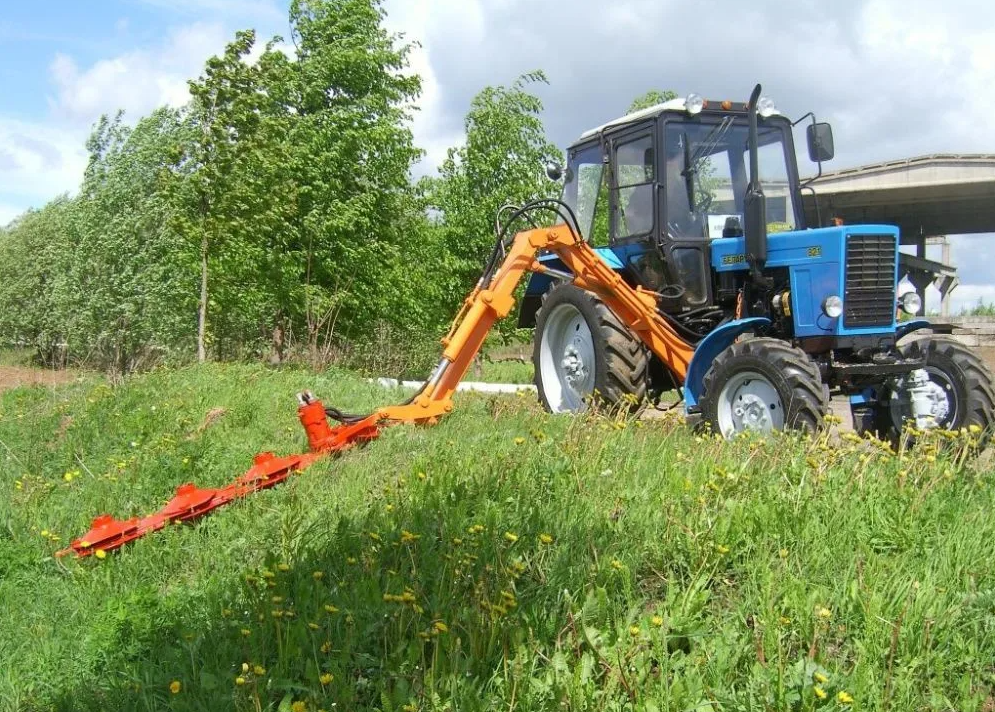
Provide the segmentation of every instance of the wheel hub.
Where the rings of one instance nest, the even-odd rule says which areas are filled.
[[[573,388],[578,384],[584,382],[587,376],[587,372],[582,354],[578,349],[576,343],[578,339],[574,339],[574,341],[565,348],[563,357],[561,363],[567,383]]]
[[[733,419],[737,430],[757,430],[766,431],[772,429],[772,422],[768,406],[757,396],[753,394],[743,394],[733,408]]]
[[[941,382],[931,377],[931,373],[925,369],[918,369],[896,380],[893,385],[891,406],[892,416],[898,426],[907,419],[915,421],[915,427],[922,430],[941,427],[949,421],[953,409],[951,387],[945,381]]]
[[[719,430],[726,437],[731,437],[737,433],[746,431],[767,432],[783,428],[785,413],[780,396],[772,382],[762,374],[752,371],[745,371],[734,375],[722,387],[718,396],[717,415]]]

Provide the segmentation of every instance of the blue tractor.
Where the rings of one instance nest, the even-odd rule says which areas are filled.
[[[899,229],[885,225],[806,225],[791,122],[778,112],[757,85],[749,102],[707,101],[696,95],[659,104],[586,132],[569,148],[566,168],[550,166],[550,177],[564,180],[562,200],[573,209],[582,235],[628,283],[656,293],[660,315],[696,349],[684,380],[675,376],[593,295],[559,278],[556,255],[540,257],[547,271],[531,276],[522,305],[518,325],[535,328],[533,362],[541,402],[552,412],[583,411],[593,393],[610,402],[635,402],[674,388],[681,388],[688,419],[704,423],[727,437],[746,430],[815,429],[826,416],[831,393],[849,397],[856,430],[895,439],[908,422],[919,428],[992,427],[995,399],[990,372],[977,356],[953,339],[932,336],[900,341],[929,322],[912,318],[923,309],[919,296],[911,292],[897,298]],[[807,127],[808,153],[820,168],[834,153],[831,127],[812,118]]]

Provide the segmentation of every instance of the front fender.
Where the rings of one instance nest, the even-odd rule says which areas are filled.
[[[895,331],[895,338],[896,342],[908,334],[920,329],[928,328],[932,325],[928,320],[920,319],[899,323]]]
[[[704,377],[715,358],[745,332],[770,324],[770,319],[763,317],[750,317],[729,322],[711,331],[697,346],[688,367],[684,385],[684,403],[687,410],[697,406],[703,389]]]

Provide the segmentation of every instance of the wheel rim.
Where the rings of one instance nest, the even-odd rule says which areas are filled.
[[[754,371],[746,371],[737,374],[727,381],[718,396],[717,409],[718,426],[722,435],[728,437],[740,432],[751,431],[764,433],[783,428],[785,415],[782,401],[776,387],[763,375]]]
[[[936,393],[938,397],[942,393],[942,399],[938,399],[934,407],[934,413],[939,413],[941,417],[936,417],[934,428],[947,429],[958,422],[959,406],[955,388],[951,379],[946,373],[934,366],[926,365],[925,369],[932,384],[937,387]],[[902,431],[906,421],[915,421],[911,409],[905,406],[903,402],[898,399],[893,399],[890,406],[891,419],[897,431]]]
[[[556,305],[545,321],[540,341],[540,356],[539,373],[543,391],[549,408],[554,412],[580,412],[587,408],[585,397],[593,393],[596,376],[595,353],[592,334],[585,318],[578,308],[570,303]]]

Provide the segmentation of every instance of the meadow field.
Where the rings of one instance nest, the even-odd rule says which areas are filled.
[[[313,372],[245,365],[209,365],[156,371],[115,382],[83,374],[66,383],[17,386],[0,396],[0,710],[380,710],[384,712],[508,710],[995,710],[995,482],[987,453],[969,458],[976,433],[942,435],[900,452],[834,429],[814,438],[785,435],[724,442],[690,432],[674,416],[644,420],[608,413],[562,418],[543,413],[532,396],[459,395],[455,412],[435,428],[394,427],[368,446],[317,464],[284,484],[219,510],[196,524],[168,528],[100,558],[53,558],[96,514],[139,515],[158,509],[184,481],[220,486],[246,469],[257,451],[297,452],[306,447],[292,396],[306,387],[331,404],[356,412],[403,398],[344,371]]]

